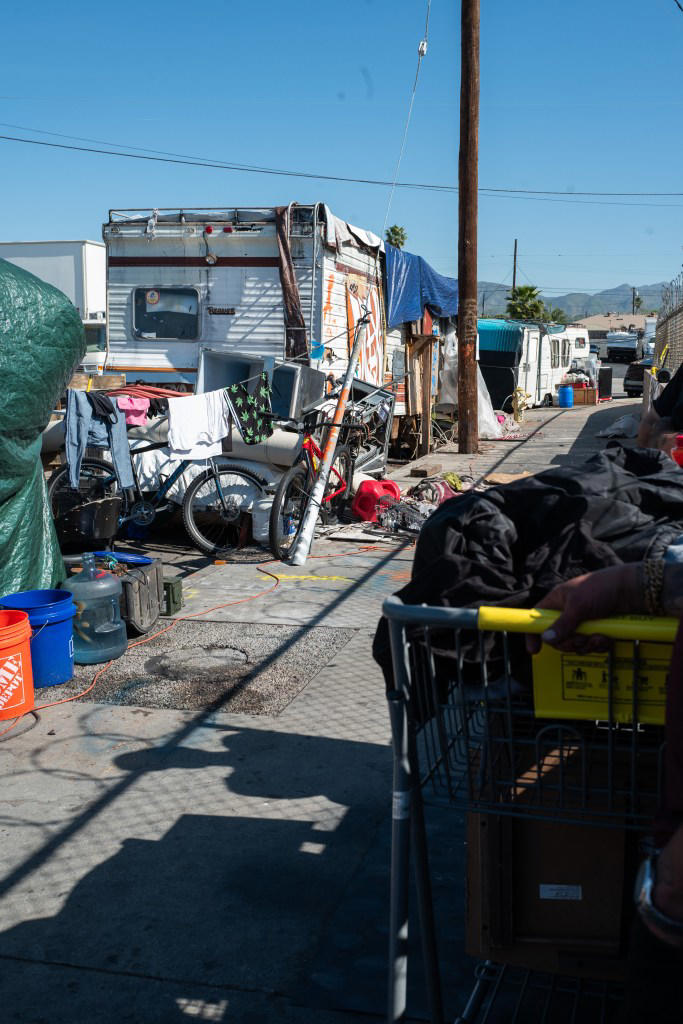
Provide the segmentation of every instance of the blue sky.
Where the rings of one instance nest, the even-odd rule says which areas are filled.
[[[9,0],[3,12],[3,60],[0,73],[0,133],[47,138],[6,124],[216,159],[351,176],[391,179],[398,154],[427,7],[421,0],[312,0],[188,3],[171,0],[105,5],[80,2],[20,4]],[[672,0],[525,0],[482,0],[480,186],[557,191],[683,192],[683,15]],[[1,240],[98,237],[109,207],[273,204],[322,200],[345,219],[380,233],[390,190],[383,187],[300,180],[142,162],[0,142]],[[683,260],[683,197],[553,202],[484,196],[480,200],[479,278],[510,283],[513,240],[519,238],[520,279],[557,292],[656,282],[676,275]],[[432,0],[428,54],[423,62],[401,174],[403,181],[457,184],[459,57],[459,4],[450,0]],[[388,221],[406,227],[409,250],[423,254],[439,272],[455,275],[457,266],[457,195],[397,189]]]

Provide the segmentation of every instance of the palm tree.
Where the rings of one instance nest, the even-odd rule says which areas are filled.
[[[404,228],[397,225],[393,225],[386,230],[385,234],[385,238],[387,242],[396,248],[402,249],[407,240],[407,234]]]
[[[507,313],[512,317],[522,320],[543,319],[545,308],[540,296],[539,289],[531,285],[521,285],[512,289],[508,296],[507,307]]]
[[[560,308],[554,307],[556,308],[545,307],[544,310],[543,319],[547,320],[553,323],[563,324],[567,324],[568,321],[566,313]]]

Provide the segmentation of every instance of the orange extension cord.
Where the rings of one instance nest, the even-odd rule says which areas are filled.
[[[274,559],[255,567],[258,571],[274,579],[273,585],[258,593],[238,600],[223,603],[205,610],[176,618],[167,626],[153,634],[128,645],[127,651],[151,641],[173,629],[179,622],[186,621],[224,608],[241,604],[264,596],[272,592],[281,584],[277,575],[264,568],[264,565],[273,564],[280,560]],[[96,673],[88,687],[78,694],[38,706],[24,712],[13,721],[11,725],[0,732],[0,738],[8,733],[27,715],[52,707],[79,699],[88,694],[94,687],[97,681],[109,668],[113,664],[113,660],[108,662],[100,669]],[[357,549],[356,554],[374,550],[394,550],[384,545],[367,545]],[[347,551],[329,555],[309,556],[310,559],[327,559],[346,556]]]

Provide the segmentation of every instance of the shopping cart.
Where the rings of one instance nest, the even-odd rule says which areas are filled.
[[[629,617],[583,624],[582,632],[603,634],[615,642],[608,653],[580,657],[546,648],[532,660],[526,655],[523,634],[544,632],[558,613],[499,608],[457,609],[404,605],[397,597],[386,599],[383,608],[389,627],[395,688],[388,693],[394,760],[388,1021],[402,1021],[406,1012],[409,872],[413,860],[421,941],[431,1019],[436,1024],[444,1021],[424,814],[424,803],[434,803],[500,823],[521,818],[531,822],[642,832],[648,828],[662,789],[666,674],[678,620]],[[517,985],[520,1000],[542,990],[554,998],[571,984],[533,977],[489,961],[481,965],[472,998],[460,1021],[492,1020],[492,998]],[[590,993],[584,980],[573,995],[578,1000],[595,996],[596,1016],[583,1015],[582,1020],[609,1020],[609,990],[597,981]]]

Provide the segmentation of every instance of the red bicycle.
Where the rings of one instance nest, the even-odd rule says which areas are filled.
[[[302,446],[302,460],[290,468],[280,480],[271,509],[269,524],[269,544],[275,558],[285,560],[300,530],[305,510],[309,502],[322,453],[311,432],[318,426],[323,428],[330,425],[326,422],[307,425]],[[348,423],[342,425],[340,442],[337,446],[320,512],[322,522],[328,522],[332,518],[339,518],[350,495],[353,467],[355,461],[351,433],[356,434],[365,430],[362,424]]]

